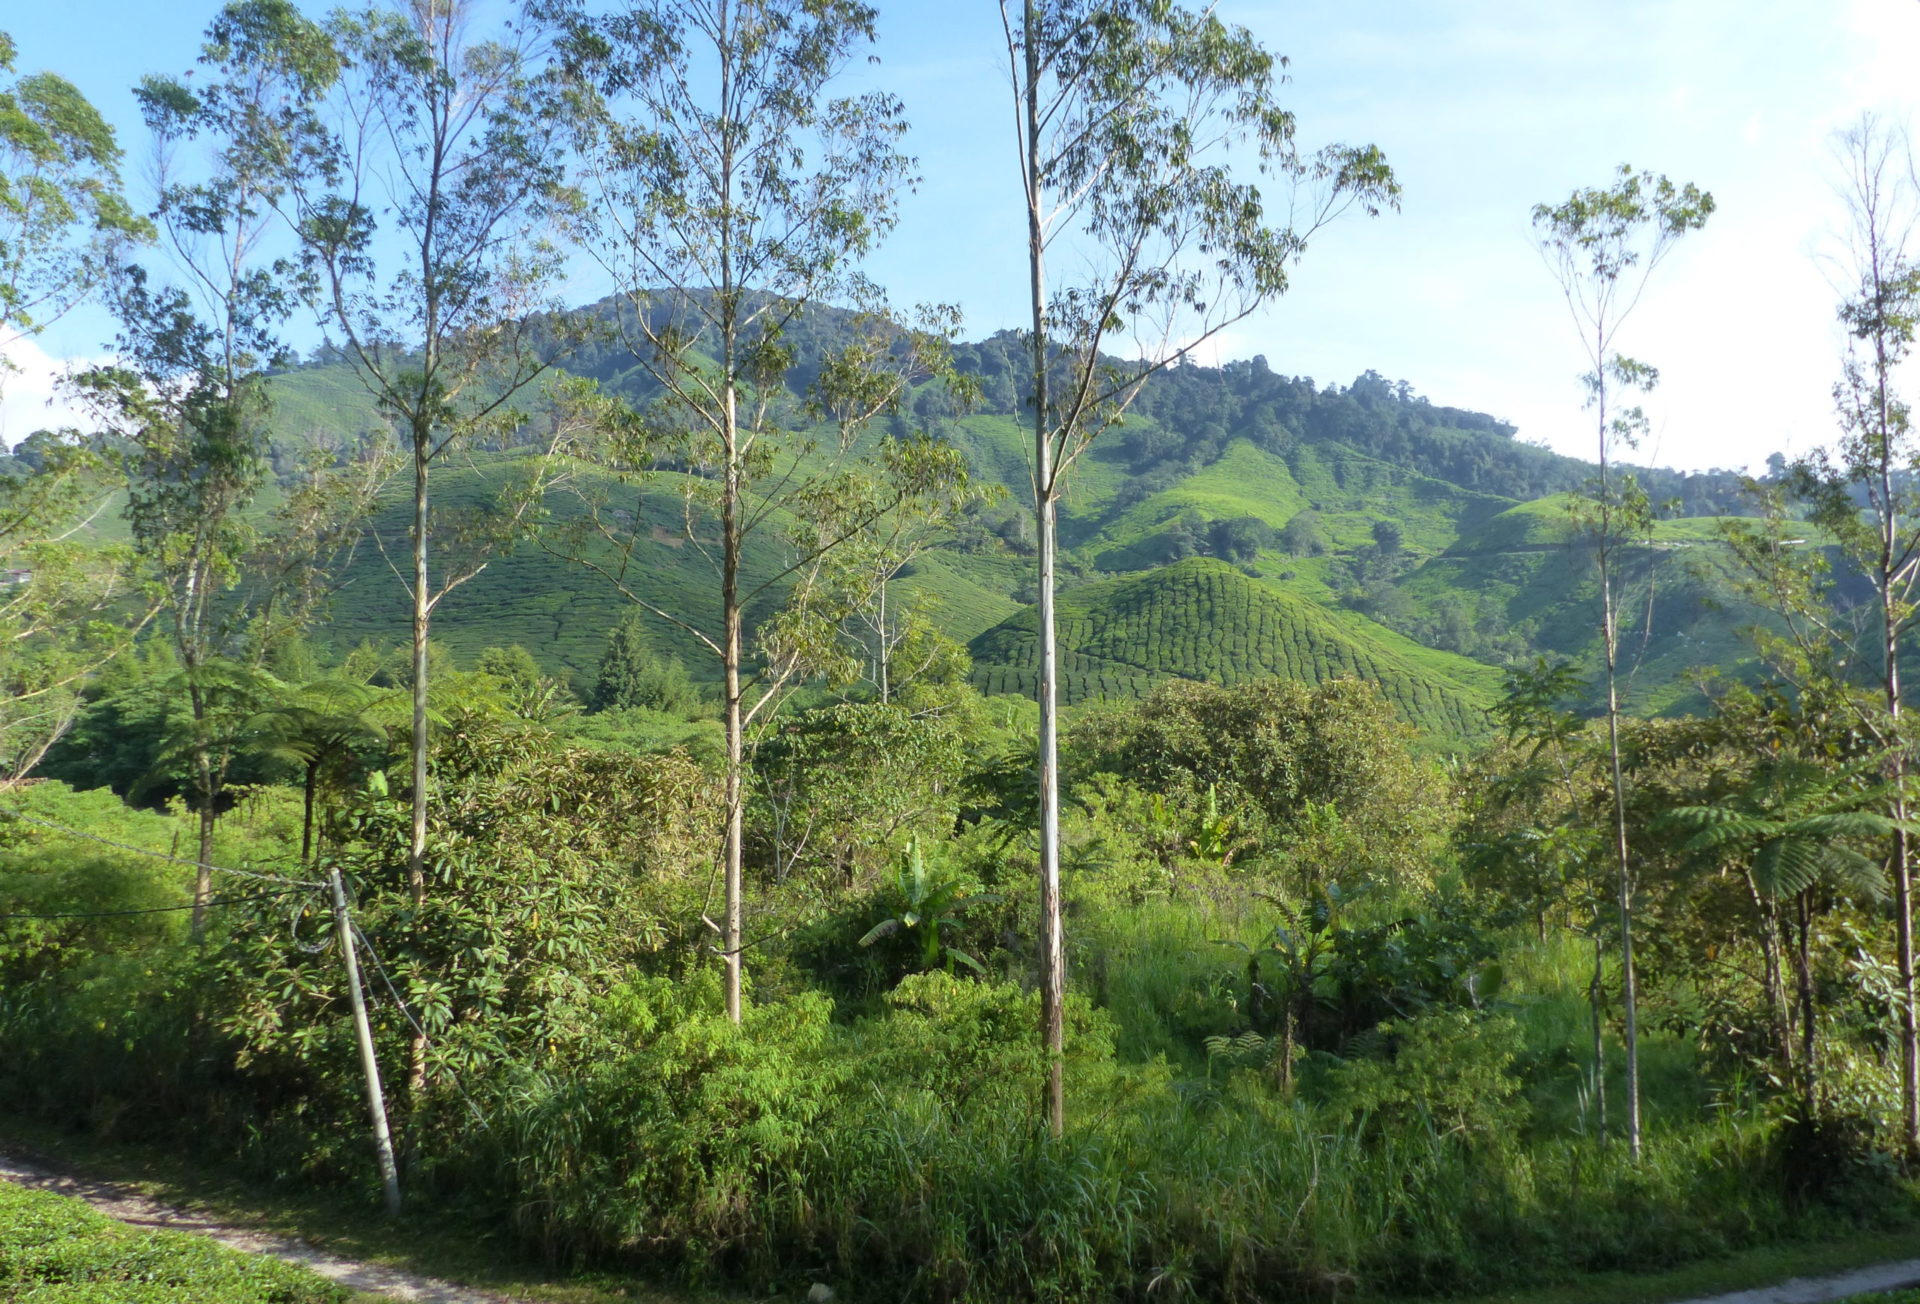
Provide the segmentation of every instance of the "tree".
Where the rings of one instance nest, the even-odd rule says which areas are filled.
[[[1883,758],[1886,789],[1900,1025],[1903,1140],[1910,1157],[1920,1159],[1920,1018],[1916,1006],[1909,784],[1911,765],[1899,652],[1920,615],[1920,493],[1914,488],[1920,449],[1899,380],[1920,328],[1920,269],[1910,239],[1920,205],[1905,141],[1898,134],[1869,118],[1841,137],[1849,227],[1841,268],[1846,294],[1837,313],[1848,337],[1840,381],[1833,388],[1841,435],[1836,444],[1776,469],[1768,481],[1749,485],[1764,517],[1761,527],[1731,527],[1727,535],[1748,571],[1747,595],[1781,617],[1778,631],[1755,631],[1762,656],[1802,697],[1819,699],[1854,724]],[[1871,602],[1846,597],[1823,550],[1804,547],[1809,522],[1833,539],[1839,557],[1871,587]]]
[[[9,572],[0,604],[0,789],[18,783],[70,727],[81,702],[78,683],[125,647],[146,621],[131,596],[126,549],[81,550],[70,535],[103,509],[108,492],[101,459],[73,432],[35,431],[16,451],[31,473],[0,474],[0,550]],[[132,212],[120,189],[121,154],[114,130],[68,80],[50,71],[13,77],[16,46],[0,31],[0,390],[15,365],[9,357],[15,344],[42,331],[94,291],[106,267],[125,249],[151,237],[151,226]]]
[[[1306,509],[1297,513],[1288,520],[1281,533],[1281,544],[1290,553],[1296,556],[1314,556],[1325,552],[1327,545],[1321,526],[1319,514],[1311,509]]]
[[[171,266],[161,270],[126,261],[112,269],[108,296],[120,326],[115,362],[76,376],[73,386],[127,446],[128,517],[143,566],[155,581],[192,721],[177,742],[189,759],[200,830],[193,933],[203,930],[214,828],[240,741],[235,730],[255,709],[265,676],[261,666],[277,638],[298,628],[319,596],[324,564],[364,507],[374,477],[319,475],[288,494],[282,510],[263,521],[253,503],[267,478],[268,368],[286,359],[280,331],[297,304],[295,263],[262,252],[287,181],[280,160],[263,158],[250,147],[256,132],[292,133],[304,111],[280,95],[285,86],[303,100],[317,93],[337,71],[337,59],[316,28],[281,10],[229,9],[211,25],[202,60],[205,81],[148,77],[136,93],[154,141],[158,203],[151,217]]]
[[[1532,216],[1537,245],[1572,314],[1589,369],[1581,379],[1596,421],[1598,474],[1575,502],[1578,525],[1593,558],[1601,601],[1599,628],[1605,680],[1610,775],[1614,810],[1613,851],[1616,862],[1626,1069],[1626,1132],[1630,1152],[1637,1161],[1642,1147],[1638,1061],[1638,1018],[1632,934],[1632,877],[1619,738],[1619,612],[1617,576],[1621,552],[1651,526],[1651,503],[1633,476],[1619,474],[1615,464],[1621,451],[1635,446],[1647,423],[1642,408],[1620,406],[1617,394],[1650,391],[1658,381],[1658,370],[1618,351],[1618,333],[1641,297],[1649,277],[1680,237],[1703,226],[1715,207],[1711,196],[1690,183],[1682,184],[1622,165],[1611,187],[1579,189],[1558,206],[1536,205]]]
[[[246,722],[247,747],[255,753],[293,762],[301,768],[303,801],[301,864],[311,866],[315,859],[318,801],[324,785],[342,783],[356,755],[383,747],[386,736],[372,719],[384,695],[367,685],[339,677],[321,677],[297,686]]]
[[[1065,954],[1060,925],[1057,651],[1054,606],[1057,506],[1066,473],[1098,436],[1121,420],[1147,380],[1285,289],[1289,267],[1319,229],[1357,204],[1370,213],[1397,200],[1398,188],[1377,148],[1333,146],[1303,158],[1295,142],[1294,117],[1277,103],[1277,61],[1244,29],[1161,0],[1002,0],[1001,9],[1018,130],[1021,189],[1026,218],[1031,325],[1025,340],[1032,366],[1033,482],[1037,551],[1042,1036],[1049,1055],[1047,1118],[1056,1136],[1063,1128]],[[1294,184],[1309,193],[1292,226],[1271,225],[1257,185],[1236,175],[1225,154],[1241,145],[1259,174]],[[1049,290],[1047,257],[1057,242],[1067,242],[1088,269],[1079,283]]]
[[[934,312],[919,331],[901,328],[857,270],[859,261],[894,224],[897,192],[910,181],[910,163],[896,148],[904,127],[897,98],[880,93],[830,99],[832,79],[873,37],[874,9],[855,0],[645,0],[596,19],[570,0],[556,0],[587,192],[581,242],[618,287],[611,328],[656,390],[640,409],[605,397],[593,401],[603,436],[593,458],[606,477],[580,481],[588,511],[560,548],[599,570],[642,610],[680,629],[718,662],[725,741],[724,922],[717,926],[728,1017],[740,1019],[747,735],[793,682],[823,669],[848,670],[837,633],[881,570],[863,564],[903,510],[944,517],[969,495],[964,463],[952,449],[915,436],[861,443],[872,422],[900,404],[917,375],[944,373],[952,313]],[[652,537],[645,488],[660,463],[678,468],[684,542],[711,562],[719,597],[711,616],[658,601],[635,558]],[[819,322],[845,341],[802,372],[794,334]],[[613,485],[635,489],[632,506],[608,504]],[[750,637],[748,611],[775,610]],[[851,302],[859,312],[826,314],[823,302]]]
[[[1888,816],[1864,807],[1885,802],[1888,794],[1860,788],[1858,766],[1835,768],[1789,754],[1773,757],[1756,767],[1745,788],[1720,805],[1676,807],[1662,823],[1691,834],[1684,849],[1700,856],[1741,859],[1755,895],[1765,904],[1765,927],[1776,929],[1778,902],[1791,901],[1793,908],[1795,974],[1800,1013],[1800,1083],[1806,1119],[1817,1117],[1816,994],[1811,955],[1811,936],[1816,892],[1823,888],[1876,903],[1886,897],[1887,877],[1882,864],[1843,844],[1843,839],[1881,840],[1913,831]]]
[[[1272,546],[1275,538],[1274,530],[1262,519],[1253,515],[1212,521],[1208,533],[1209,543],[1215,555],[1232,562],[1251,562],[1262,549]]]
[[[322,97],[284,88],[290,102],[308,110],[282,123],[262,123],[251,144],[258,156],[281,164],[287,189],[281,208],[302,243],[309,286],[330,340],[395,426],[411,472],[410,556],[405,579],[412,607],[411,837],[406,870],[416,905],[425,901],[428,809],[429,635],[433,611],[449,593],[477,575],[528,519],[547,458],[529,458],[505,478],[502,503],[452,520],[430,508],[430,470],[463,444],[490,438],[501,445],[523,421],[515,406],[566,340],[545,293],[560,274],[558,255],[540,233],[555,204],[564,204],[557,123],[533,76],[531,31],[506,24],[492,40],[473,35],[477,4],[450,0],[335,13],[323,30],[301,18],[288,0],[238,0],[228,11],[234,24],[275,30],[275,40],[324,45],[340,62]],[[467,547],[436,576],[429,569],[429,543],[437,524]]]
[[[682,713],[697,702],[698,694],[678,659],[661,659],[650,649],[642,613],[632,612],[615,627],[602,658],[590,700],[593,710],[639,707],[671,713]]]
[[[0,31],[0,161],[0,388],[14,365],[7,356],[16,341],[39,333],[88,296],[118,252],[149,237],[151,227],[133,212],[122,194],[118,167],[122,155],[113,128],[69,81],[51,71],[12,77],[17,50],[12,39]]]

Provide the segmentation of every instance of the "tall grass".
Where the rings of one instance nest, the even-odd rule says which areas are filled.
[[[696,1278],[725,1274],[773,1289],[807,1278],[833,1280],[850,1298],[914,1300],[1270,1299],[1348,1289],[1434,1292],[1496,1289],[1621,1267],[1647,1268],[1855,1222],[1859,1211],[1792,1208],[1781,1193],[1775,1140],[1765,1120],[1726,1113],[1674,1118],[1651,1134],[1643,1163],[1580,1136],[1502,1133],[1417,1108],[1383,1128],[1331,1095],[1286,1094],[1264,1070],[1239,1068],[1204,1079],[1164,1056],[1127,1064],[1112,1053],[1132,1037],[1126,1020],[1077,1010],[1069,1132],[1053,1141],[1039,1123],[1027,995],[933,975],[890,1013],[847,1027],[825,1017],[753,1020],[736,1033],[709,1015],[681,1013],[759,1095],[681,1105],[675,1090],[651,1092],[649,1111],[633,1112],[634,1097],[578,1089],[520,1096],[514,1130],[542,1153],[515,1166],[525,1227],[552,1250],[652,1261]],[[717,1114],[736,1110],[742,1135],[703,1152],[698,1171],[608,1181],[608,1146],[633,1155],[673,1151],[681,1127]],[[1178,973],[1207,970],[1198,952],[1171,944],[1125,979],[1130,1000],[1163,1001]],[[643,1049],[601,1071],[602,1083],[645,1081],[672,1072]],[[1912,1216],[1912,1193],[1887,1179],[1878,1217]],[[581,1134],[581,1116],[612,1118],[612,1130]],[[554,1145],[570,1134],[584,1150]]]

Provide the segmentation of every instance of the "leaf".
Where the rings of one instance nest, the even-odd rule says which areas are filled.
[[[1820,880],[1823,859],[1820,848],[1811,843],[1779,838],[1763,843],[1754,859],[1754,880],[1762,891],[1775,898],[1796,896]]]
[[[876,925],[858,940],[858,945],[862,947],[868,947],[880,939],[902,930],[902,921],[897,918],[889,918]]]
[[[973,956],[956,948],[948,947],[945,951],[946,956],[951,960],[959,961],[981,976],[986,976],[986,970],[983,964]]]

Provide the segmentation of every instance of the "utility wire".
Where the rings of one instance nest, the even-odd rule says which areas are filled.
[[[52,920],[102,918],[147,915],[191,910],[196,907],[192,902],[184,905],[92,912],[36,913],[15,913],[0,915],[0,923],[22,920]],[[275,898],[310,889],[302,886],[248,896],[211,899],[202,904],[208,907],[247,903]]]
[[[393,983],[373,946],[357,923],[352,923],[352,932],[368,956],[397,1007],[425,1045],[431,1047],[433,1041],[411,1011]],[[451,1081],[483,1130],[490,1130],[489,1123],[478,1105],[455,1075]]]
[[[16,820],[63,834],[154,859],[197,868],[201,867],[200,862],[110,839],[33,816],[20,811],[0,809],[0,820]],[[281,884],[293,887],[320,889],[328,886],[323,882],[293,879],[285,876],[231,868],[208,864],[208,871],[259,881]]]
[[[13,810],[0,809],[0,820],[16,820],[63,834],[158,860],[198,868],[200,862],[103,837]],[[289,895],[296,891],[326,889],[329,884],[208,864],[208,870],[249,879],[286,885],[285,890],[248,897],[211,900],[205,905],[225,905]],[[354,923],[352,929],[403,1016],[425,1043],[432,1045],[430,1037],[404,1001],[364,932]],[[0,922],[27,919],[95,918],[158,913],[194,909],[193,904],[135,910],[62,914],[17,914],[0,916]],[[455,1076],[453,1084],[483,1129],[489,1126],[483,1112]]]

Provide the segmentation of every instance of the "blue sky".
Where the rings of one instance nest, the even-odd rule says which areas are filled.
[[[1442,402],[1488,410],[1520,425],[1521,435],[1579,455],[1591,452],[1576,377],[1582,366],[1570,321],[1528,238],[1529,208],[1605,178],[1622,161],[1702,184],[1720,205],[1708,228],[1679,246],[1639,308],[1622,346],[1661,367],[1665,383],[1648,405],[1655,432],[1645,460],[1690,467],[1756,465],[1771,450],[1800,451],[1828,439],[1838,344],[1830,254],[1841,219],[1830,138],[1869,109],[1904,123],[1911,117],[1920,51],[1920,0],[1224,0],[1219,9],[1293,61],[1287,96],[1306,144],[1371,141],[1384,148],[1406,191],[1402,213],[1347,221],[1323,234],[1299,265],[1289,294],[1218,342],[1219,357],[1265,356],[1277,370],[1345,383],[1369,366]],[[973,335],[1023,319],[1022,231],[997,9],[991,1],[882,0],[881,65],[859,72],[905,97],[925,180],[873,270],[899,302],[957,301]],[[19,42],[21,67],[63,72],[123,127],[130,179],[139,187],[145,148],[128,89],[145,72],[188,68],[213,5],[186,0],[12,0],[0,22]],[[17,359],[30,370],[99,351],[109,330],[96,314],[77,314]],[[14,440],[46,421],[44,381],[31,374],[8,383],[0,434]]]

